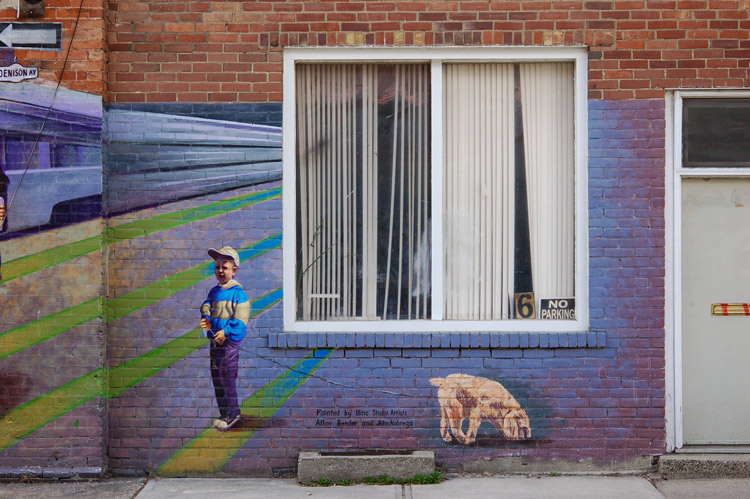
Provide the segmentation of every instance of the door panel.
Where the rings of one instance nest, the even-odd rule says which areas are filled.
[[[717,303],[750,303],[750,179],[736,178],[728,179],[712,178],[708,179],[686,179],[682,181],[682,331],[683,353],[683,437],[685,444],[750,444],[750,392],[747,387],[750,376],[750,316],[711,316],[711,305]]]

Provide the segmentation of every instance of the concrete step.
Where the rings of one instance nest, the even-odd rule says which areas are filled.
[[[435,459],[433,451],[395,451],[391,450],[355,451],[344,450],[340,451],[320,452],[302,451],[298,459],[298,482],[305,484],[315,483],[322,479],[327,479],[334,482],[346,480],[360,481],[367,477],[377,477],[383,475],[398,479],[409,479],[419,474],[428,475],[435,471]]]
[[[661,456],[658,465],[658,470],[662,477],[667,479],[684,478],[750,478],[750,454],[722,452],[724,453],[683,453]]]

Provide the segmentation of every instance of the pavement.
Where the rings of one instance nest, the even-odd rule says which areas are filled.
[[[664,480],[657,475],[641,476],[477,476],[448,474],[445,481],[436,485],[365,485],[318,487],[301,486],[293,479],[243,478],[181,478],[175,479],[117,478],[87,481],[33,482],[29,483],[13,482],[0,483],[0,498],[46,499],[75,497],[79,499],[141,499],[184,498],[208,499],[214,497],[224,499],[303,499],[314,498],[337,499],[479,499],[517,497],[576,499],[600,499],[720,498],[724,499],[750,498],[750,479],[682,479]]]

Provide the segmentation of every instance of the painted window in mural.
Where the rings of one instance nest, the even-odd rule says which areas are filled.
[[[439,64],[419,62],[301,62],[295,65],[295,274],[295,321],[482,321],[535,320],[576,321],[577,309],[576,208],[576,63],[572,61],[445,61]]]

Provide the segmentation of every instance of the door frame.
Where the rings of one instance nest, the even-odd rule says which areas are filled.
[[[682,104],[684,99],[711,98],[750,98],[750,89],[712,89],[708,90],[676,90],[666,93],[665,100],[665,155],[666,163],[665,186],[665,293],[665,374],[666,384],[665,388],[666,452],[672,452],[684,446],[683,433],[683,390],[682,383],[683,375],[682,352],[682,271],[681,266],[682,180],[686,178],[711,177],[750,178],[750,168],[682,168]]]

